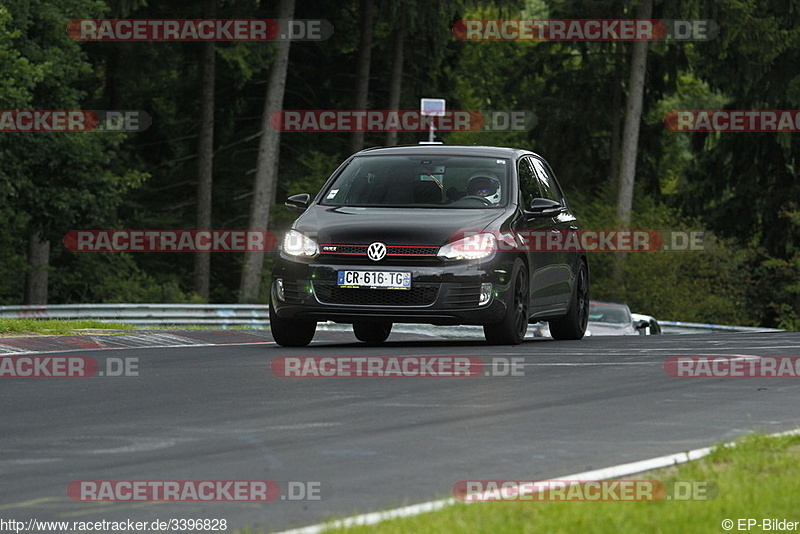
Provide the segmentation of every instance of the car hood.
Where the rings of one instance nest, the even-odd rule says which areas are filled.
[[[623,324],[605,323],[589,321],[587,329],[591,336],[612,336],[635,335],[639,335],[637,330],[633,326],[632,324]]]
[[[302,215],[295,223],[294,228],[310,237],[317,239],[319,243],[366,244],[379,241],[389,244],[418,245],[434,245],[439,246],[448,242],[454,234],[460,231],[467,231],[471,232],[484,230],[491,225],[493,230],[499,228],[499,223],[509,211],[501,209],[456,209],[408,208],[339,207],[313,206]]]

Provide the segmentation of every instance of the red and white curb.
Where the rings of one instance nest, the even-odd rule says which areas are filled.
[[[0,355],[16,356],[42,353],[147,348],[192,347],[274,343],[268,331],[207,331],[203,330],[193,331],[184,330],[164,332],[156,331],[114,335],[85,335],[14,337],[0,338]]]

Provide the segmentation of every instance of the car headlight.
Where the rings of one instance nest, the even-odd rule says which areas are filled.
[[[478,233],[457,240],[441,247],[437,255],[439,257],[454,260],[477,260],[489,258],[497,251],[497,241],[494,235],[490,233]]]
[[[285,253],[291,256],[295,256],[314,257],[320,252],[316,241],[295,230],[289,230],[284,237],[282,249]]]

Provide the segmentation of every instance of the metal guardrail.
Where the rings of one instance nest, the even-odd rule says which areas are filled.
[[[699,331],[706,331],[737,332],[743,333],[748,332],[752,333],[775,332],[781,332],[785,330],[771,328],[722,325],[703,323],[672,321],[663,321],[659,320],[659,325],[668,329],[667,333],[685,333],[682,331],[687,329],[688,333]]]
[[[105,322],[119,322],[142,326],[171,325],[195,325],[227,327],[236,326],[266,327],[269,323],[268,314],[268,305],[262,304],[66,304],[60,305],[32,306],[28,305],[16,306],[0,306],[0,318],[75,319],[93,319]],[[659,321],[666,333],[687,333],[704,331],[737,332],[778,332],[783,330],[770,328],[735,326],[675,321]]]
[[[268,305],[257,304],[91,304],[67,304],[63,305],[31,306],[0,306],[0,318],[71,319],[92,319],[104,322],[119,322],[142,326],[167,325],[196,325],[225,327],[246,325],[264,327],[268,324]]]

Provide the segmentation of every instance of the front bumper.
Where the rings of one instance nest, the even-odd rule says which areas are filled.
[[[272,273],[271,296],[274,310],[281,318],[299,318],[348,323],[368,319],[400,323],[423,323],[439,325],[471,324],[476,325],[497,323],[505,316],[507,298],[510,298],[510,282],[513,259],[498,255],[489,262],[443,262],[437,266],[394,263],[379,264],[323,264],[293,261],[281,256],[276,263]],[[412,281],[410,290],[376,289],[341,289],[336,284],[337,273],[341,270],[355,270],[411,272]],[[492,283],[492,297],[484,304],[478,304],[483,283]],[[278,297],[277,280],[283,285],[283,299]]]

